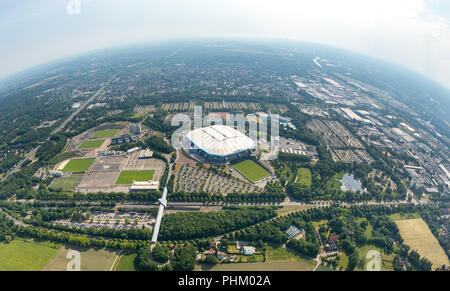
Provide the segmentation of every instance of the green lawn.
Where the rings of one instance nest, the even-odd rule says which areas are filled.
[[[63,172],[83,172],[87,171],[95,159],[93,158],[90,158],[86,159],[74,159],[70,160],[68,164],[64,167]]]
[[[93,138],[101,138],[114,137],[118,131],[117,129],[112,129],[110,130],[101,130],[96,132],[93,136]]]
[[[401,213],[396,213],[389,216],[393,221],[401,220],[405,220],[421,218],[420,214],[416,213],[405,213],[407,214]]]
[[[114,267],[114,271],[135,271],[139,270],[137,262],[137,254],[135,253],[130,253],[132,254],[127,254],[121,255],[118,261]]]
[[[17,238],[8,244],[0,243],[0,271],[38,271],[48,263],[56,254],[62,245],[46,241],[36,241],[32,239],[27,239]]]
[[[320,265],[314,270],[317,271],[336,271],[330,267],[329,267],[325,265]]]
[[[341,189],[342,183],[340,180],[342,180],[344,175],[344,174],[343,170],[342,172],[338,173],[333,176],[326,182],[326,186],[328,189],[332,189],[339,190]]]
[[[262,167],[255,162],[251,160],[247,160],[240,162],[233,165],[232,166],[247,178],[251,181],[257,181],[270,175],[270,173]]]
[[[77,174],[78,175],[73,175],[69,176],[56,178],[50,185],[49,188],[54,189],[60,189],[60,188],[65,191],[74,191],[76,187],[82,179],[83,175]]]
[[[312,260],[304,258],[297,254],[292,251],[288,250],[285,248],[279,247],[267,246],[266,251],[266,260],[269,261],[281,261],[292,260],[301,262],[309,264],[313,266],[315,265],[315,262]]]
[[[309,168],[300,168],[298,169],[297,170],[297,178],[296,183],[298,183],[307,186],[311,186],[312,182],[312,178],[311,171]]]
[[[393,262],[394,254],[388,255],[384,253],[381,249],[372,245],[367,245],[360,248],[356,248],[359,254],[359,262],[355,269],[356,270],[362,271],[366,271],[367,269],[367,263],[372,259],[366,259],[367,253],[371,250],[375,250],[380,252],[382,260],[381,261],[381,270],[384,271],[393,271]]]
[[[79,149],[87,149],[94,148],[92,149],[98,148],[103,144],[105,140],[94,140],[90,141],[84,141],[79,147]]]
[[[81,271],[111,271],[118,254],[118,250],[114,250],[98,248],[88,248],[70,245],[64,244],[58,251],[54,257],[41,269],[44,271],[66,271],[69,260],[66,255],[72,250],[80,252]]]
[[[134,180],[135,181],[147,181],[152,179],[154,174],[154,170],[147,170],[145,171],[122,171],[119,176],[116,182],[116,184],[132,184]]]

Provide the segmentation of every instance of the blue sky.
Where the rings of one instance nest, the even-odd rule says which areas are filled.
[[[78,53],[117,45],[130,44],[166,39],[193,37],[253,37],[288,38],[327,44],[355,51],[408,67],[450,88],[450,0],[320,0],[311,1],[297,0],[98,0],[0,0],[0,78],[4,77],[33,66]],[[69,1],[80,1],[81,14],[69,14],[66,8]]]

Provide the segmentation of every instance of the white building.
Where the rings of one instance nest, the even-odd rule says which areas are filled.
[[[131,188],[130,186],[130,191],[149,191],[158,190],[159,188],[159,181],[154,181],[151,180],[147,181],[133,181]]]
[[[244,246],[241,248],[241,252],[245,255],[253,255],[255,251],[255,247],[249,246]]]

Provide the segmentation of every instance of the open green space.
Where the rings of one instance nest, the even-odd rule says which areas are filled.
[[[111,270],[115,262],[118,255],[118,251],[96,248],[87,248],[68,245],[66,244],[58,250],[56,254],[45,266],[42,270],[47,271],[67,271],[67,264],[71,261],[67,257],[70,251],[77,251],[80,253],[81,271],[107,271]]]
[[[86,159],[74,159],[70,160],[68,164],[64,167],[63,172],[83,172],[87,171],[95,159],[93,158],[90,158]]]
[[[396,213],[389,216],[393,221],[402,220],[414,219],[421,218],[419,213]]]
[[[17,238],[8,244],[0,243],[0,271],[38,271],[48,263],[55,255],[62,246],[59,244],[47,241],[39,241],[32,239],[27,239]]]
[[[342,180],[344,175],[344,172],[342,171],[338,173],[337,173],[330,178],[326,183],[326,187],[329,189],[341,190],[342,182],[339,180]]]
[[[77,174],[73,174],[75,175],[60,177],[56,178],[50,185],[49,188],[54,189],[61,189],[65,191],[74,191],[77,186],[81,180],[83,176],[84,175]]]
[[[314,267],[316,263],[312,260],[303,257],[299,255],[292,251],[282,247],[267,246],[266,251],[266,260],[270,262],[271,261],[295,261],[312,266],[313,267]]]
[[[312,177],[311,170],[308,168],[300,168],[298,169],[297,170],[297,178],[296,183],[298,183],[307,186],[311,186],[312,182]]]
[[[122,171],[119,176],[116,182],[116,184],[132,184],[134,180],[135,181],[147,181],[152,179],[154,174],[154,170],[146,170],[144,171]]]
[[[68,152],[62,152],[64,153],[60,153],[55,156],[49,161],[49,165],[55,165],[60,163],[68,159],[75,157],[76,156],[72,153]]]
[[[113,137],[117,134],[118,130],[116,129],[112,129],[108,130],[100,130],[96,132],[93,136],[93,138],[102,138]]]
[[[82,142],[80,146],[79,145],[79,149],[93,149],[98,148],[103,144],[105,140],[88,140],[90,141],[86,141]]]
[[[356,270],[362,271],[366,271],[368,262],[372,260],[372,258],[367,259],[366,257],[369,251],[374,250],[375,250],[381,253],[381,270],[384,271],[393,271],[393,264],[394,254],[392,254],[388,255],[383,252],[383,250],[375,246],[371,245],[367,245],[356,249],[358,250],[359,257],[359,261],[355,269]]]
[[[139,270],[138,264],[137,261],[137,254],[135,253],[131,253],[129,254],[125,254],[120,256],[116,263],[114,267],[114,271],[135,271]]]
[[[243,161],[242,161],[232,165],[233,167],[247,178],[252,182],[257,181],[270,175],[270,173],[262,167],[252,160],[245,160]]]
[[[320,265],[314,270],[317,271],[336,271],[330,267],[329,267],[325,265]]]

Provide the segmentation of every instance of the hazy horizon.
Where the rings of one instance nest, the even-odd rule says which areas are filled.
[[[201,38],[246,39],[287,39],[327,45],[373,57],[407,68],[449,88],[450,82],[450,3],[440,0],[376,1],[357,1],[353,0],[337,1],[323,0],[311,2],[290,0],[278,1],[255,0],[239,1],[194,0],[188,2],[180,0],[164,1],[124,0],[68,0],[20,1],[6,0],[0,12],[0,31],[3,36],[0,41],[0,79],[49,62],[96,50],[161,41],[171,41]],[[81,3],[80,10],[76,6],[66,7],[70,1]]]

